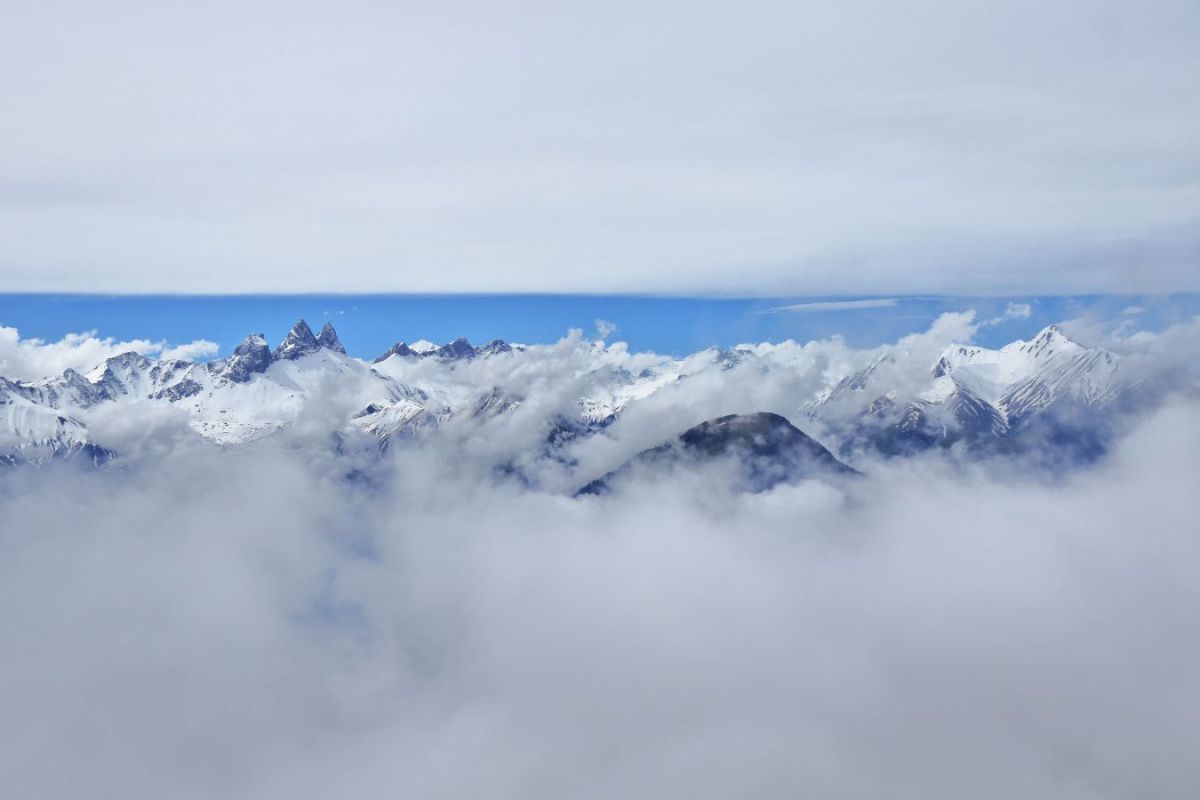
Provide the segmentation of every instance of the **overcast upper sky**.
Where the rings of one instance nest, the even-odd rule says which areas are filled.
[[[481,3],[307,2],[103,3],[7,0],[0,28],[0,291],[542,291],[782,294],[1137,292],[1200,290],[1200,6],[1193,0],[944,3],[842,2]]]

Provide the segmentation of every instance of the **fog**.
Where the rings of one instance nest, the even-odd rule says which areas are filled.
[[[209,447],[170,447],[145,466],[85,472],[66,465],[10,472],[0,482],[0,705],[0,794],[7,797],[327,798],[336,796],[1005,798],[1189,797],[1200,793],[1200,641],[1195,620],[1200,407],[1175,403],[1146,418],[1101,465],[1052,482],[929,458],[879,464],[850,488],[812,480],[759,495],[731,495],[716,480],[635,486],[613,496],[579,500],[482,481],[447,449],[401,449],[372,484],[345,481],[345,460],[276,442],[225,453]]]

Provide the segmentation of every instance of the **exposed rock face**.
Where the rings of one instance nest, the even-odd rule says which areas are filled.
[[[100,368],[94,370],[87,376],[102,399],[114,399],[134,393],[141,373],[149,371],[153,366],[153,362],[136,352],[127,352],[108,358]]]
[[[507,394],[497,387],[490,392],[480,398],[472,413],[474,418],[493,418],[509,412],[517,408],[522,402],[520,398]]]
[[[484,357],[513,352],[513,347],[501,339],[497,338],[487,344],[475,349],[478,356]]]
[[[209,363],[209,372],[236,383],[247,383],[254,374],[264,373],[273,361],[273,356],[265,338],[261,333],[250,333],[235,349],[230,357]]]
[[[416,351],[412,350],[407,343],[402,341],[395,344],[380,356],[374,359],[373,363],[381,363],[394,355],[402,357],[418,357],[422,355]]]
[[[470,359],[475,357],[476,353],[475,349],[466,338],[459,338],[444,345],[436,351],[435,355],[439,358],[446,359]]]
[[[784,417],[767,411],[745,415],[730,415],[706,421],[686,431],[676,439],[642,452],[621,467],[583,487],[577,494],[606,494],[614,482],[631,479],[638,472],[664,471],[726,459],[731,462],[734,488],[740,491],[758,492],[768,490],[781,483],[793,483],[805,478],[817,476],[858,475],[857,471],[838,460],[830,451],[794,426]]]
[[[459,338],[440,347],[429,346],[423,347],[424,342],[419,342],[412,346],[403,341],[397,343],[375,359],[373,363],[380,363],[395,355],[406,358],[417,358],[434,357],[445,360],[458,360],[492,356],[509,353],[524,348],[520,345],[514,346],[498,338],[480,347],[472,347],[467,338]]]
[[[189,377],[150,396],[154,399],[165,399],[171,402],[176,402],[187,397],[191,397],[203,391],[203,387],[197,382]]]
[[[305,321],[302,319],[297,322],[289,333],[276,349],[273,355],[276,360],[293,360],[316,352],[321,349],[321,345]]]
[[[340,341],[334,328],[331,323],[326,322],[315,339],[320,347],[339,353],[345,354],[346,352]]]

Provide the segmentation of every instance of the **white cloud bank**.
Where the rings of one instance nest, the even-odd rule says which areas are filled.
[[[84,373],[111,357],[128,352],[169,359],[197,360],[216,355],[220,348],[216,343],[201,339],[188,343],[170,346],[166,342],[141,339],[123,341],[110,337],[99,338],[96,331],[66,334],[61,340],[49,342],[36,338],[21,338],[18,328],[0,326],[0,376],[16,380],[36,379],[60,374],[68,368]]]
[[[98,437],[122,453],[118,468],[88,472],[64,464],[0,472],[0,797],[73,798],[84,796],[294,799],[338,797],[703,798],[820,796],[859,799],[1190,797],[1200,793],[1194,755],[1200,747],[1200,642],[1191,632],[1198,602],[1200,405],[1177,400],[1141,422],[1099,467],[1052,479],[1015,461],[1006,469],[931,456],[863,465],[868,477],[843,485],[814,480],[753,496],[734,495],[719,469],[677,483],[633,486],[603,500],[576,500],[495,480],[494,464],[545,436],[544,421],[574,404],[599,360],[634,373],[659,359],[574,334],[510,360],[482,359],[454,366],[455,392],[495,387],[525,394],[521,409],[483,425],[472,419],[395,450],[364,482],[343,479],[363,463],[350,445],[334,456],[329,437],[356,407],[350,380],[330,379],[281,436],[228,452],[201,442],[178,405],[99,406],[90,420]],[[888,355],[886,384],[922,378],[947,343],[970,340],[981,323],[966,313],[942,315],[929,329],[873,351],[853,351],[840,340],[750,346],[791,368],[748,374],[716,370],[671,382],[574,453],[597,473],[701,419],[732,411],[791,410],[832,374]],[[1072,327],[1117,349],[1136,375],[1195,368],[1200,340],[1195,320],[1146,336],[1128,337],[1079,321]],[[57,364],[132,345],[81,335],[60,343],[7,346],[5,358]],[[415,386],[447,374],[445,365],[415,360],[404,367]]]
[[[198,361],[213,357],[219,352],[219,345],[211,341],[200,339],[192,342],[165,348],[161,352],[161,359],[172,360]]]
[[[1199,289],[1200,50],[1195,44],[1200,8],[1193,0],[916,3],[755,0],[737,7],[715,2],[489,3],[472,0],[450,7],[360,0],[335,4],[213,1],[200,8],[116,0],[97,5],[47,0],[11,4],[0,32],[0,95],[7,123],[0,129],[0,290],[229,292],[234,291],[647,291],[796,295],[1152,292]]]
[[[161,469],[122,473],[18,472],[0,482],[0,626],[5,640],[0,723],[0,795],[15,797],[327,798],[332,796],[662,798],[1008,798],[1191,797],[1200,791],[1194,756],[1200,745],[1200,642],[1191,633],[1200,590],[1196,577],[1200,417],[1195,406],[1173,406],[1138,428],[1104,467],[1057,484],[962,474],[931,460],[882,468],[853,496],[816,481],[752,497],[658,493],[594,502],[516,493],[454,476],[430,454],[408,453],[384,487],[353,489],[287,447],[164,461]]]

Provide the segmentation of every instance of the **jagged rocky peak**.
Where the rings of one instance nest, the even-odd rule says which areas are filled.
[[[938,378],[948,374],[961,365],[969,363],[978,358],[985,352],[984,348],[972,345],[955,344],[945,349],[939,360],[932,369],[932,377]]]
[[[340,341],[334,328],[330,322],[326,322],[322,328],[316,339],[319,346],[326,349],[343,354],[347,353],[346,352]]]
[[[325,323],[318,335],[314,335],[305,320],[300,318],[274,352],[272,357],[276,360],[294,360],[324,349],[342,354],[346,353],[331,323]]]
[[[150,365],[149,359],[134,351],[127,351],[108,358],[88,376],[94,380],[106,373],[115,370],[130,370],[146,368]]]
[[[1017,349],[1037,357],[1043,354],[1050,354],[1060,352],[1077,352],[1085,349],[1084,347],[1070,338],[1055,324],[1051,324],[1038,333],[1035,337],[1027,342],[1022,342]]]
[[[211,372],[222,375],[233,382],[242,383],[249,381],[253,374],[265,372],[273,360],[270,348],[263,334],[259,333],[251,333],[240,343],[235,348],[232,355],[226,359],[210,362],[209,368]]]
[[[86,386],[91,387],[87,379],[73,368],[68,367],[61,373],[61,381],[65,384],[74,387],[82,387]]]
[[[318,351],[322,347],[304,319],[300,319],[294,326],[274,352],[274,359],[279,360],[293,360]]]
[[[41,380],[34,383],[21,385],[21,393],[30,399],[34,397],[52,407],[57,408],[64,404],[73,404],[86,409],[105,398],[104,391],[74,369],[68,367],[58,377]],[[13,387],[18,385],[0,378],[0,387],[6,386]]]
[[[134,351],[128,351],[108,358],[85,376],[89,381],[108,390],[119,389],[137,373],[151,368],[151,361],[144,356]]]
[[[511,345],[498,337],[488,343],[479,347],[472,347],[467,338],[460,338],[439,347],[423,340],[410,344],[400,341],[374,360],[374,363],[380,363],[393,356],[408,358],[423,358],[431,356],[448,360],[470,359],[476,357],[485,357],[509,353],[522,349],[521,345]]]
[[[488,418],[498,416],[517,408],[522,402],[520,398],[509,394],[497,387],[493,387],[491,391],[480,398],[473,412],[472,416],[476,418]]]
[[[247,335],[234,350],[234,354],[242,354],[266,348],[270,349],[264,334],[256,332]]]
[[[106,359],[106,363],[110,365],[131,366],[141,366],[149,363],[149,359],[136,351],[126,351]]]
[[[385,352],[375,359],[373,363],[380,363],[393,356],[408,357],[416,357],[422,354],[414,350],[405,342],[402,341],[395,344]]]
[[[439,358],[448,359],[467,359],[474,358],[476,354],[475,349],[466,338],[461,337],[444,345],[437,350],[436,354]]]
[[[476,354],[480,356],[489,356],[512,352],[514,348],[499,337],[476,349]]]

